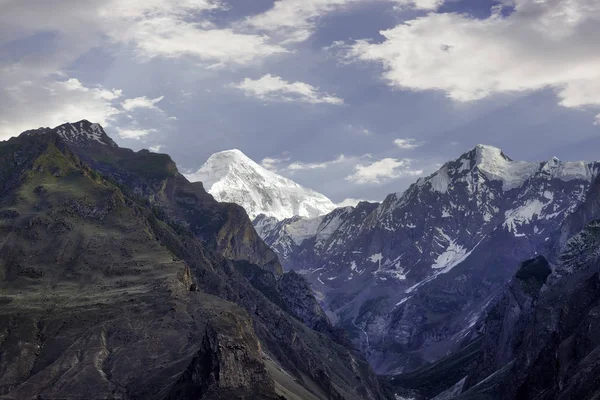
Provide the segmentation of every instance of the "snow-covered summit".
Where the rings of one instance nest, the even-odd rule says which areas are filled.
[[[235,203],[243,206],[252,219],[261,214],[273,217],[280,220],[297,216],[312,218],[325,214],[335,209],[336,205],[325,196],[313,190],[304,187],[291,180],[266,169],[252,160],[239,150],[233,149],[212,154],[197,172],[185,176],[191,181],[201,181],[204,185],[206,190],[218,201]]]
[[[420,186],[431,181],[432,188],[439,192],[445,192],[448,186],[458,181],[463,181],[467,178],[472,179],[474,172],[479,172],[489,180],[501,182],[503,191],[507,191],[522,187],[528,180],[537,177],[543,177],[565,181],[578,180],[584,180],[590,182],[598,175],[598,163],[581,161],[573,162],[564,162],[555,157],[543,162],[514,161],[510,158],[499,148],[492,146],[480,144],[470,151],[464,154],[459,158],[446,164],[439,170],[431,176],[420,181]]]
[[[503,190],[510,190],[519,187],[528,179],[533,176],[539,167],[539,163],[533,163],[521,161],[514,161],[505,155],[501,149],[487,145],[477,145],[474,150],[475,156],[475,163],[478,169],[486,175],[489,179],[503,182]]]

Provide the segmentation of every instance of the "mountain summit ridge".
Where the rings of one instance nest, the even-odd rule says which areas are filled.
[[[20,134],[25,136],[42,135],[51,132],[55,132],[66,142],[76,146],[88,146],[97,144],[109,146],[114,148],[119,146],[108,136],[101,125],[97,123],[93,123],[85,119],[72,123],[68,122],[60,125],[54,128],[42,127],[38,129],[28,130]]]
[[[312,218],[325,214],[334,210],[337,206],[325,196],[311,189],[304,187],[293,181],[263,167],[248,157],[241,151],[237,149],[231,149],[212,154],[197,172],[185,176],[192,182],[201,181],[206,189],[218,201],[235,203],[244,207],[251,219],[263,214],[281,220],[297,216]]]

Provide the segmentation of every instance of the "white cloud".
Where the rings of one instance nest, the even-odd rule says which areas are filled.
[[[315,28],[317,18],[338,8],[358,1],[360,0],[280,0],[275,2],[272,8],[260,14],[251,17],[247,19],[248,25],[261,30],[281,35],[286,37],[288,42],[300,42],[305,40],[312,35]]]
[[[444,0],[393,0],[391,1],[397,3],[397,7],[403,7],[401,8],[410,7],[425,10],[435,10],[441,6],[444,2]]]
[[[554,88],[563,107],[600,106],[600,41],[596,40],[600,33],[600,2],[592,0],[514,0],[514,12],[505,17],[496,6],[488,19],[479,19],[456,13],[430,13],[380,33],[385,39],[380,43],[372,43],[364,40],[358,41],[346,48],[345,59],[378,62],[384,67],[383,77],[391,86],[412,90],[441,90],[454,100],[463,102],[477,100],[496,93],[515,92]]]
[[[211,21],[211,12],[227,8],[223,1],[217,0],[73,0],[48,1],[28,0],[0,0],[0,48],[19,40],[28,40],[40,35],[44,49],[24,56],[0,57],[0,135],[6,137],[37,125],[52,125],[84,117],[104,124],[113,120],[122,109],[114,100],[118,93],[99,87],[76,87],[69,89],[68,75],[64,73],[79,58],[93,49],[107,49],[110,54],[118,46],[123,53],[129,46],[144,60],[156,57],[169,58],[189,57],[193,63],[206,66],[247,65],[271,55],[287,52],[285,48],[271,42],[270,38],[263,35],[216,27]],[[123,107],[131,108],[150,107],[149,103],[124,102]]]
[[[149,58],[157,57],[176,58],[183,56],[192,56],[209,63],[214,67],[229,65],[243,65],[274,54],[288,52],[283,47],[271,43],[267,36],[246,33],[227,28],[216,28],[206,13],[227,8],[220,0],[153,0],[149,1],[137,0],[131,1],[113,0],[100,10],[100,14],[107,23],[109,29],[108,34],[114,41],[130,43],[135,47],[140,55]]]
[[[117,132],[120,138],[125,139],[139,140],[144,137],[156,131],[155,129],[124,129],[118,128]]]
[[[337,207],[348,207],[348,206],[352,207],[356,207],[360,202],[364,202],[364,201],[372,203],[376,203],[376,201],[367,200],[361,199],[349,198],[347,198],[342,201],[336,204]]]
[[[132,110],[141,108],[146,109],[159,110],[161,109],[155,105],[163,100],[164,96],[159,97],[154,99],[150,99],[145,96],[129,99],[124,100],[122,104],[123,109],[127,111],[131,111]]]
[[[342,154],[336,158],[332,160],[319,163],[310,163],[294,162],[288,165],[287,169],[291,171],[308,170],[321,169],[325,169],[332,165],[342,163],[348,159]]]
[[[385,158],[365,165],[360,164],[355,167],[354,173],[344,178],[347,180],[358,184],[381,183],[386,180],[394,179],[407,176],[419,176],[423,174],[422,170],[411,169],[412,160],[408,159],[401,159]]]
[[[255,80],[247,78],[239,84],[230,85],[233,87],[241,90],[248,96],[255,97],[262,100],[293,102],[301,102],[313,104],[318,104],[322,103],[336,105],[344,104],[342,99],[325,93],[319,92],[318,88],[303,82],[289,82],[284,80],[280,77],[268,74],[259,79]]]
[[[364,127],[365,126],[357,126],[350,124],[349,123],[346,127],[347,130],[352,133],[355,134],[363,136],[371,136],[374,134],[369,129]]]
[[[41,2],[37,0],[2,0],[0,44],[15,38],[32,36],[37,33],[52,32],[56,38],[57,46],[46,58],[56,61],[50,69],[59,70],[93,48],[110,45],[130,45],[144,60],[156,57],[173,58],[188,56],[212,66],[245,65],[274,54],[287,53],[285,48],[271,41],[268,36],[245,32],[238,29],[217,27],[212,21],[212,12],[228,9],[224,1],[216,0],[66,0],[48,2]],[[40,64],[35,59],[31,64]]]
[[[354,5],[369,5],[375,1],[393,3],[400,6],[426,9],[431,10],[437,8],[444,0],[279,0],[274,3],[273,7],[262,13],[247,18],[246,22],[248,26],[280,36],[284,42],[301,42],[309,38],[316,29],[318,19],[329,13]]]
[[[114,103],[123,94],[120,90],[97,87],[86,87],[79,80],[73,78],[63,81],[22,81],[15,85],[7,87],[0,91],[0,101],[3,105],[0,116],[0,138],[5,139],[11,136],[15,136],[25,130],[40,127],[53,127],[68,122],[72,122],[85,119],[108,126],[121,112]]]
[[[263,36],[237,33],[230,29],[201,29],[195,24],[168,18],[147,20],[139,23],[129,34],[130,41],[134,43],[141,55],[151,58],[156,57],[176,58],[187,55],[194,56],[204,61],[210,62],[212,67],[220,67],[233,64],[243,65],[271,55],[288,52],[282,46],[268,44],[268,38]]]
[[[160,152],[163,147],[162,145],[152,145],[154,146],[150,146],[149,149],[151,152],[155,152],[156,153]]]
[[[277,171],[282,163],[284,163],[290,160],[290,158],[288,157],[283,157],[279,158],[275,157],[266,157],[261,161],[261,165],[265,168],[272,171]]]
[[[399,138],[394,140],[394,144],[401,149],[406,150],[411,150],[419,147],[422,146],[422,143],[416,141],[416,139],[410,138]]]

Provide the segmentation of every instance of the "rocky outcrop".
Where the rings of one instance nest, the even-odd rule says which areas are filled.
[[[322,327],[330,325],[329,319],[316,300],[310,287],[304,278],[293,271],[290,271],[282,276],[278,283],[278,289],[284,304],[294,315],[308,326],[316,330]]]

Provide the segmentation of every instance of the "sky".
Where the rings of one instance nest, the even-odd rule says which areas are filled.
[[[102,124],[120,146],[169,153],[183,173],[196,171],[213,152],[237,148],[262,165],[340,202],[346,199],[382,200],[388,193],[401,192],[417,179],[480,143],[498,146],[513,160],[542,161],[554,156],[564,160],[600,160],[600,23],[600,0],[56,0],[0,0],[0,141],[26,130],[85,119]]]

